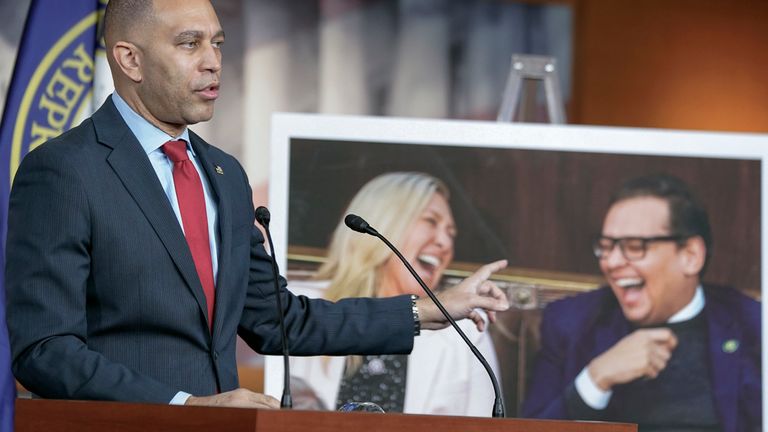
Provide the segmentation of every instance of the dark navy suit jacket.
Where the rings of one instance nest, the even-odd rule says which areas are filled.
[[[607,350],[632,331],[610,289],[606,287],[594,291],[554,302],[545,309],[541,326],[541,346],[528,387],[527,396],[522,409],[523,417],[567,419],[566,392],[582,369],[594,358]],[[702,312],[708,327],[710,376],[717,415],[725,432],[761,430],[761,328],[759,303],[730,288],[704,286],[706,304]],[[733,352],[723,349],[723,344],[730,340],[738,340],[738,348]],[[605,412],[610,412],[610,403]],[[609,421],[618,419],[604,418]]]
[[[14,374],[27,389],[43,397],[168,403],[179,390],[205,396],[238,388],[235,353],[236,333],[258,352],[273,354],[281,351],[271,269],[260,231],[254,227],[254,212],[248,178],[236,160],[190,132],[191,142],[212,187],[218,207],[219,261],[213,331],[209,333],[204,295],[183,232],[147,156],[109,99],[89,120],[26,155],[16,175],[10,199],[6,270],[7,286],[7,319],[12,349]],[[285,280],[279,278],[292,355],[409,352],[413,344],[410,300],[407,296],[376,300],[354,299],[333,303],[293,296],[285,288]]]

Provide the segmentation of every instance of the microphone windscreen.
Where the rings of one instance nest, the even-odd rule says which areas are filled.
[[[263,206],[259,206],[255,211],[255,217],[257,221],[260,225],[265,226],[269,225],[271,217],[268,209]]]
[[[347,226],[354,231],[362,233],[367,234],[369,226],[367,222],[361,217],[350,213],[345,217],[344,221]]]

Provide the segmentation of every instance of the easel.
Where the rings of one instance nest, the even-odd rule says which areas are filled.
[[[528,121],[531,109],[520,109],[521,104],[528,108],[535,107],[536,85],[543,81],[549,122],[553,124],[565,124],[566,120],[564,104],[556,70],[556,61],[555,57],[514,54],[512,58],[510,71],[504,92],[501,107],[497,118],[497,122]],[[524,93],[523,88],[524,82],[526,84]],[[526,99],[521,102],[523,95]]]
[[[549,124],[565,124],[566,120],[564,104],[556,70],[556,59],[552,57],[514,54],[512,58],[510,71],[504,92],[501,107],[497,118],[497,122],[530,121],[535,117],[537,86],[543,81]],[[540,321],[530,310],[518,310],[518,316],[511,322],[519,327],[515,330],[502,328],[501,334],[507,339],[515,342],[518,346],[515,375],[517,379],[516,397],[512,400],[519,402],[525,393],[526,387],[525,377],[528,367],[526,354],[531,343],[528,336],[535,333]],[[513,300],[524,300],[522,309],[536,309],[537,287],[516,287]]]

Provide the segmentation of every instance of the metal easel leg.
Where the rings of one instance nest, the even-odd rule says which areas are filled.
[[[513,54],[509,76],[505,88],[501,105],[497,119],[500,122],[512,122],[519,117],[520,104],[524,80],[531,80],[537,83],[543,82],[549,122],[553,124],[562,124],[566,123],[565,109],[556,69],[556,61],[555,57]]]

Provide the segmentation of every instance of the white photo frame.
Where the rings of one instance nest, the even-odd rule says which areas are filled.
[[[336,116],[280,113],[273,116],[271,140],[269,200],[272,217],[271,227],[279,266],[284,274],[288,261],[291,179],[291,170],[302,169],[292,165],[291,149],[300,143],[305,147],[309,145],[326,146],[336,143],[362,143],[373,145],[428,147],[448,151],[475,149],[526,151],[557,154],[592,155],[603,157],[607,155],[648,158],[655,157],[685,160],[723,161],[724,166],[730,161],[747,161],[757,189],[753,195],[759,199],[759,205],[753,205],[757,225],[759,256],[754,265],[761,292],[766,286],[766,268],[768,237],[764,229],[766,218],[767,188],[765,171],[768,158],[768,134],[720,133],[629,128],[541,125],[447,120],[426,120],[372,117]],[[275,357],[267,357],[265,369],[265,393],[278,397],[282,391],[282,359]],[[762,320],[763,346],[766,339],[766,322]],[[762,350],[762,366],[766,366],[766,351]],[[763,412],[768,402],[763,397]],[[766,307],[764,303],[761,309],[765,317]],[[392,161],[395,170],[399,161]],[[766,376],[762,386],[766,387]]]

